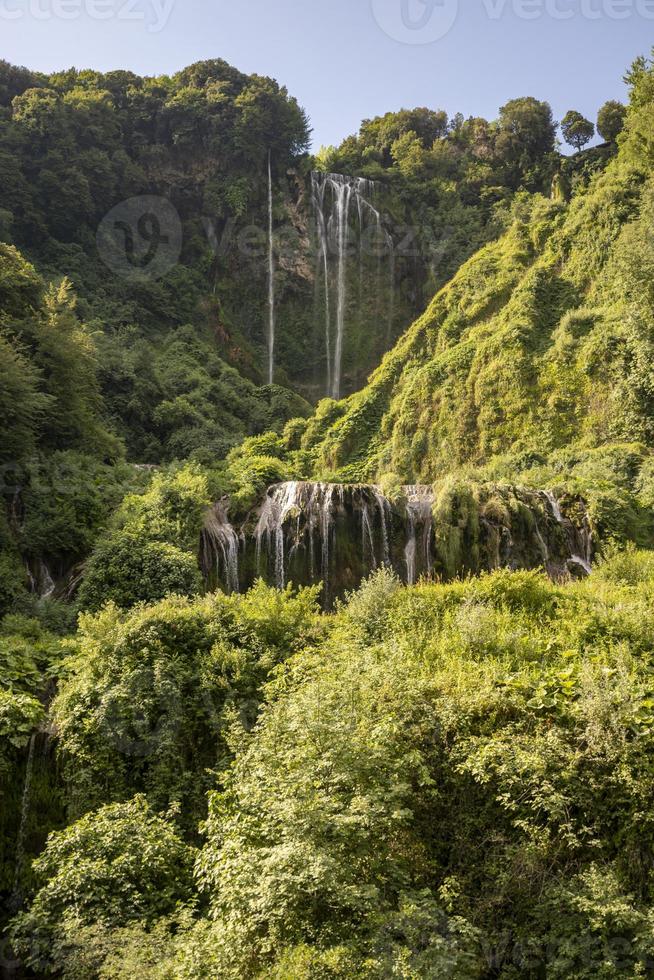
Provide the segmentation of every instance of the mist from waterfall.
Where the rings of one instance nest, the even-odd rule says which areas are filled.
[[[269,149],[268,156],[268,329],[267,333],[268,353],[268,384],[273,385],[274,373],[275,331],[275,286],[274,279],[275,275],[274,252],[273,223],[273,192],[271,151]]]
[[[375,183],[365,178],[318,172],[312,172],[312,200],[318,244],[318,268],[323,278],[324,294],[326,368],[326,394],[337,400],[341,397],[344,346],[347,326],[348,296],[348,264],[352,234],[356,223],[358,232],[359,289],[361,294],[364,254],[364,235],[369,229],[377,233],[377,247],[386,251],[390,259],[389,335],[391,333],[394,308],[395,256],[392,236],[383,228],[381,212],[374,206]]]

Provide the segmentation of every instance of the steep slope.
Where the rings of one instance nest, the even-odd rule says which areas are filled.
[[[535,485],[574,474],[575,467],[597,469],[590,483],[611,482],[619,468],[629,471],[626,481],[632,490],[654,443],[654,378],[651,367],[654,354],[654,185],[651,156],[652,66],[642,61],[632,71],[632,103],[619,157],[568,202],[519,195],[513,205],[513,224],[503,237],[485,247],[466,263],[385,358],[362,391],[339,403],[323,401],[310,421],[289,428],[289,445],[310,455],[314,474],[345,481],[434,482],[447,474],[464,473],[483,478],[527,479]]]

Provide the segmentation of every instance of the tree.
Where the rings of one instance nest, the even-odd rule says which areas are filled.
[[[597,130],[600,135],[606,142],[615,143],[617,139],[624,127],[627,111],[626,107],[621,103],[615,100],[610,100],[605,103],[599,111],[597,121]]]
[[[565,141],[579,152],[592,139],[595,133],[595,128],[592,122],[585,118],[582,114],[575,110],[569,110],[560,124]]]
[[[139,602],[151,602],[160,600],[171,594],[189,596],[199,593],[202,589],[202,581],[195,556],[171,544],[148,540],[141,535],[129,531],[121,530],[103,540],[94,552],[89,562],[79,594],[80,606],[86,610],[97,610],[110,600],[123,608],[128,608]]]
[[[501,108],[497,127],[496,150],[498,157],[505,164],[507,184],[517,189],[525,175],[533,171],[538,171],[547,156],[554,151],[556,129],[549,103],[539,101],[532,97],[524,97],[510,101]]]

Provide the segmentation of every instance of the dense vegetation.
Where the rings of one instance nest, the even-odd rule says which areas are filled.
[[[207,455],[221,455],[244,435],[270,427],[302,404],[288,393],[258,388],[262,378],[256,354],[264,345],[265,274],[258,251],[246,262],[233,221],[263,227],[260,213],[265,199],[264,162],[270,149],[280,178],[292,164],[301,165],[308,138],[307,121],[294,99],[270,79],[244,76],[222,61],[197,64],[172,78],[143,79],[128,72],[69,71],[46,77],[0,63],[0,207],[2,238],[24,250],[48,279],[68,276],[78,296],[81,316],[95,336],[100,358],[99,381],[109,415],[135,461],[157,463],[201,450]],[[104,216],[122,202],[144,196],[164,199],[179,219],[179,262],[161,272],[140,267],[106,270],[98,237]],[[261,281],[261,291],[251,289],[252,281]]]
[[[631,104],[607,103],[596,120],[604,145],[585,151],[595,125],[571,110],[561,126],[575,156],[560,157],[550,106],[530,98],[513,100],[492,123],[419,108],[364,122],[358,135],[309,159],[303,110],[275,83],[210,61],[167,79],[71,71],[47,77],[0,65],[0,427],[0,882],[3,964],[15,955],[34,976],[69,980],[425,977],[471,979],[654,977],[652,758],[654,731],[654,376],[654,63],[641,58],[630,71]],[[199,560],[200,535],[215,503],[252,515],[270,483],[309,479],[377,482],[391,499],[403,484],[431,484],[438,556],[450,579],[406,587],[384,566],[330,612],[321,611],[319,587],[277,589],[261,580],[244,595],[210,591]],[[309,407],[323,363],[317,351],[308,193],[311,168],[364,175],[379,184],[387,226],[416,229],[418,260],[397,265],[397,318],[347,361],[349,388],[398,331],[399,321],[428,290],[437,294],[357,393]],[[551,581],[540,570],[486,573],[473,545],[480,523],[524,513],[529,487],[553,490],[585,512],[598,559],[589,579]],[[181,259],[161,278],[106,275],[96,243],[97,226],[117,202],[143,193],[171,200],[183,226]],[[268,152],[275,180],[275,218],[295,227],[294,260],[279,264],[281,351],[275,385],[262,385],[265,268],[260,253],[215,252],[201,218],[210,217],[218,237],[236,220],[264,227]],[[361,310],[372,315],[375,281],[361,274]]]
[[[652,361],[654,234],[651,133],[652,65],[642,60],[631,70],[632,98],[619,154],[589,179],[578,181],[573,195],[562,174],[551,195],[518,193],[513,200],[508,230],[468,260],[385,358],[364,389],[339,403],[322,401],[312,418],[290,424],[285,444],[290,454],[303,453],[310,472],[346,481],[431,482],[453,473],[468,481],[505,480],[584,493],[590,500],[598,526],[606,534],[648,542],[651,531]]]
[[[55,967],[67,977],[536,977],[587,978],[652,974],[651,894],[652,602],[654,558],[633,552],[612,557],[584,584],[555,586],[536,573],[500,573],[462,583],[402,589],[381,571],[334,617],[317,616],[314,595],[257,590],[245,598],[170,599],[126,615],[112,607],[84,621],[53,710],[62,746],[70,816],[86,814],[52,838],[35,865],[35,898],[14,924],[15,947],[38,969]],[[208,818],[198,839],[192,822],[203,816],[203,790],[210,789]]]

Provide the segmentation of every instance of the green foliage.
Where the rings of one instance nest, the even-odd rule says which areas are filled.
[[[19,557],[13,550],[0,553],[0,616],[10,612],[26,596],[27,576],[24,567],[21,563]]]
[[[47,632],[38,621],[21,616],[5,616],[0,625],[0,894],[12,894],[21,889],[30,873],[25,851],[34,856],[42,846],[46,832],[60,816],[57,795],[53,787],[57,778],[45,772],[46,766],[42,766],[43,736],[39,734],[40,744],[36,746],[37,732],[42,732],[47,720],[47,698],[60,674],[63,652],[59,638]],[[24,812],[23,796],[30,754],[30,788],[37,813]]]
[[[274,161],[276,218],[296,205],[278,185],[306,179],[307,118],[277,83],[210,61],[158,80],[74,70],[46,77],[1,65],[0,224],[36,255],[58,286],[48,286],[11,245],[0,252],[0,356],[8,349],[0,421],[11,429],[3,460],[19,475],[20,493],[3,486],[8,509],[0,524],[0,614],[21,605],[42,618],[8,616],[0,626],[0,828],[3,838],[0,890],[17,898],[31,880],[27,860],[60,817],[53,801],[34,832],[53,739],[70,824],[51,836],[33,866],[34,886],[13,925],[14,944],[29,968],[74,980],[223,978],[229,980],[419,977],[496,980],[649,976],[653,960],[654,553],[637,549],[654,541],[654,213],[651,61],[635,63],[624,129],[618,104],[603,107],[598,128],[610,143],[563,163],[554,151],[555,127],[549,105],[527,97],[505,104],[496,123],[417,108],[365,121],[358,136],[319,153],[319,167],[365,174],[384,183],[392,215],[455,228],[446,249],[419,232],[425,287],[444,286],[359,393],[339,403],[326,399],[305,419],[306,405],[279,386],[257,389],[261,310],[250,296],[256,262],[208,250],[196,221],[207,206],[220,222],[260,218],[266,203],[265,171],[269,148]],[[405,481],[433,483],[438,566],[446,576],[501,564],[501,541],[512,534],[517,565],[537,566],[540,529],[563,534],[546,496],[524,487],[554,490],[568,512],[586,513],[602,557],[589,580],[552,582],[539,572],[499,572],[406,588],[384,567],[328,615],[317,612],[318,589],[277,591],[260,582],[246,595],[202,595],[197,546],[209,505],[226,494],[237,512],[247,512],[270,483],[311,477],[379,481],[392,496]],[[179,208],[186,240],[180,265],[161,282],[107,281],[91,245],[97,222],[119,196],[143,193],[154,185]],[[24,559],[75,563],[89,554],[79,594],[79,630],[63,644],[47,631],[49,603],[26,599]],[[280,264],[280,293],[291,312],[308,293],[303,251],[293,272]],[[292,315],[279,371],[312,344],[304,309]],[[107,415],[140,460],[191,459],[153,472],[124,467]],[[593,125],[569,113],[563,132],[580,150]],[[81,289],[81,323],[62,265]],[[303,384],[317,366],[300,357]],[[462,257],[485,245],[443,285]]]
[[[351,629],[360,634],[363,639],[371,643],[380,641],[388,630],[388,618],[392,611],[392,599],[402,585],[392,569],[383,568],[368,578],[357,591],[348,596],[344,616]]]
[[[448,586],[425,586],[386,594],[382,627],[362,632],[357,619],[362,604],[370,604],[370,582],[354,600],[353,619],[346,610],[322,657],[297,658],[274,686],[261,723],[234,763],[226,791],[213,796],[199,871],[214,902],[213,967],[224,976],[257,976],[276,962],[277,975],[323,976],[322,970],[356,976],[484,976],[483,959],[490,956],[500,977],[537,977],[545,964],[558,977],[586,962],[589,978],[605,947],[620,952],[622,942],[635,941],[634,951],[613,962],[606,975],[632,976],[635,963],[648,956],[647,907],[651,890],[648,834],[637,815],[649,792],[650,665],[646,650],[654,623],[646,609],[652,581],[645,565],[637,582],[611,594],[598,585],[555,587],[539,576],[502,574]],[[614,865],[613,884],[591,885],[598,856]],[[595,911],[583,893],[593,887]]]
[[[318,409],[298,439],[311,460],[314,477],[378,483],[389,472],[402,483],[432,483],[447,472],[466,482],[472,469],[484,479],[504,459],[504,480],[550,489],[555,481],[588,498],[597,532],[647,545],[651,540],[651,518],[638,499],[633,476],[613,473],[609,457],[600,463],[601,448],[635,443],[643,446],[642,466],[654,446],[652,359],[652,273],[654,268],[651,163],[643,156],[646,139],[641,131],[651,117],[652,94],[649,63],[638,63],[632,73],[631,101],[618,158],[591,175],[581,163],[561,177],[570,182],[572,198],[561,192],[550,202],[537,195],[518,195],[504,213],[508,231],[464,264],[382,362],[364,389],[331,408],[328,417]],[[507,145],[526,125],[541,153],[550,138],[546,111],[527,101],[507,106],[500,125]],[[598,453],[593,471],[580,462],[579,453]],[[523,459],[537,454],[547,466],[525,467]],[[566,447],[573,449],[564,463]]]
[[[61,643],[59,638],[45,630],[38,621],[21,616],[5,616],[0,625],[0,683],[3,687],[37,696],[42,691],[44,684],[55,679],[62,656]]]
[[[97,610],[109,600],[125,608],[140,602],[158,601],[169,594],[192,595],[203,591],[197,555],[204,515],[210,503],[207,473],[193,464],[154,474],[145,493],[127,495],[114,517],[113,526],[100,540],[86,566],[79,594],[79,603],[82,609]]]
[[[161,823],[141,801],[102,808],[53,838],[36,865],[38,891],[14,927],[21,952],[45,957],[70,978],[305,977],[487,977],[489,968],[501,980],[555,976],[638,976],[651,963],[652,829],[647,814],[651,791],[653,587],[651,554],[613,550],[590,580],[556,585],[540,574],[500,572],[450,584],[401,588],[383,569],[332,616],[317,617],[315,590],[293,595],[258,586],[246,596],[173,599],[126,614],[110,607],[97,617],[86,617],[54,713],[73,813],[143,791],[154,808],[176,807],[176,818],[189,834],[203,814],[203,793],[213,786],[195,873],[211,911],[173,907],[192,898],[190,884],[159,884],[184,862],[152,861],[142,870],[143,839],[160,841]]]
[[[609,100],[599,109],[597,120],[597,130],[600,136],[607,142],[616,143],[619,136],[623,130],[627,113],[627,108],[621,103],[615,100]]]
[[[202,591],[202,581],[196,557],[173,545],[163,542],[144,539],[141,535],[120,530],[99,544],[88,563],[78,597],[80,607],[86,610],[97,610],[108,602],[115,602],[119,607],[127,608],[139,602],[154,602],[172,594],[186,596],[197,594]]]
[[[228,752],[225,738],[233,713],[247,729],[256,720],[261,686],[273,669],[314,637],[317,589],[280,593],[261,584],[245,597],[217,595],[194,601],[170,596],[158,604],[125,613],[110,605],[98,616],[83,615],[70,676],[60,690],[53,708],[66,764],[66,775],[73,812],[81,812],[108,799],[119,799],[136,792],[145,792],[155,807],[167,807],[176,800],[184,804],[183,821],[192,828],[203,813],[209,770],[219,765]]]
[[[18,463],[38,444],[47,449],[80,449],[92,453],[117,454],[118,442],[110,436],[101,417],[101,406],[94,346],[89,332],[75,316],[75,302],[69,282],[65,280],[57,287],[46,288],[33,269],[13,246],[0,244],[0,349],[3,353],[3,381],[0,390],[0,422],[7,435],[0,458],[3,463]]]
[[[554,953],[547,965],[548,976],[562,980],[573,976],[582,980],[623,976],[646,976],[651,972],[654,953],[652,933],[652,913],[641,908],[631,895],[625,893],[618,873],[610,866],[591,865],[588,870],[570,880],[553,883],[547,890],[536,926],[545,943]]]
[[[64,274],[74,282],[84,320],[93,324],[103,356],[101,379],[104,398],[133,457],[142,463],[184,458],[203,448],[224,454],[245,435],[282,423],[299,409],[284,413],[274,392],[259,388],[264,360],[265,272],[259,255],[246,255],[238,237],[250,226],[263,227],[267,204],[266,165],[269,150],[272,154],[276,184],[286,207],[292,204],[283,182],[289,168],[303,170],[310,130],[305,113],[287,91],[270,78],[242,74],[219,59],[197,63],[171,77],[142,78],[130,72],[65,71],[42,76],[1,63],[0,104],[3,120],[0,140],[0,230],[35,261],[48,278],[59,282]],[[106,269],[95,240],[102,218],[120,202],[144,195],[164,197],[181,217],[183,250],[179,263],[160,280],[136,281]],[[68,374],[56,351],[66,356],[72,339],[70,298],[58,287],[47,292],[51,316],[48,351],[61,382]],[[279,283],[279,299],[286,307],[298,348],[306,344],[307,317],[297,313],[298,300],[311,293],[301,274]],[[55,388],[55,419],[69,430],[89,390],[87,372],[81,370],[76,385]],[[302,375],[293,345],[288,353],[280,345],[282,381],[287,371]]]
[[[43,853],[34,864],[38,889],[29,910],[14,920],[13,942],[27,964],[40,970],[56,967],[64,970],[66,976],[75,975],[68,967],[75,966],[77,933],[80,928],[98,922],[110,927],[120,927],[132,922],[152,922],[191,898],[193,851],[179,837],[171,823],[153,812],[141,796],[130,801],[103,807],[50,837]]]
[[[76,561],[88,555],[131,482],[135,480],[135,471],[123,464],[109,466],[90,456],[71,451],[59,451],[43,457],[33,457],[27,461],[21,474],[22,490],[21,496],[23,512],[19,540],[24,555],[30,558],[56,557]]]
[[[594,124],[585,118],[582,114],[575,110],[569,110],[564,117],[561,123],[561,128],[565,141],[579,151],[588,143],[589,143],[595,134],[595,128]]]

